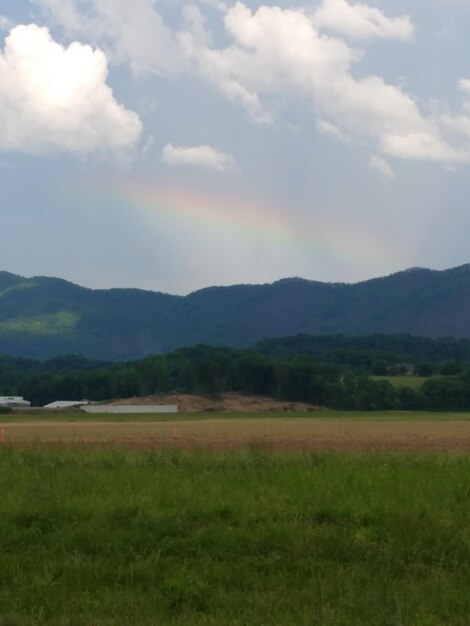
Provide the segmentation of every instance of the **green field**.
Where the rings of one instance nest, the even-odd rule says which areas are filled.
[[[227,411],[219,412],[184,412],[172,414],[90,414],[79,411],[31,411],[0,414],[0,423],[67,422],[128,422],[132,421],[145,422],[157,422],[202,421],[218,419],[234,419],[247,420],[278,419],[282,420],[291,419],[361,421],[466,421],[470,420],[470,412],[416,411],[335,411],[331,410],[279,412],[231,412]]]
[[[468,626],[470,611],[470,459],[464,456],[340,455],[275,455],[254,444],[249,452],[228,454],[130,453],[111,451],[45,451],[0,449],[0,625],[5,626],[211,625],[374,626]]]
[[[378,381],[387,381],[391,383],[395,388],[399,388],[408,387],[414,389],[419,389],[425,381],[429,379],[428,377],[412,376],[371,376],[372,379]]]

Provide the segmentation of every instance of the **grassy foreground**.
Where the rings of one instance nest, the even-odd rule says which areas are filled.
[[[59,625],[173,625],[412,626],[467,626],[470,613],[470,458],[461,457],[349,456],[345,455],[277,456],[254,446],[250,452],[234,454],[126,453],[111,451],[25,451],[0,448],[0,626]]]

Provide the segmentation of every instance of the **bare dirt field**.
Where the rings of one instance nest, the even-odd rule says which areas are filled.
[[[180,412],[220,412],[224,411],[235,412],[281,412],[322,410],[308,403],[283,401],[264,396],[251,395],[238,392],[227,392],[216,395],[164,394],[115,400],[109,403],[119,405],[152,405],[156,404],[169,405],[177,405]]]
[[[166,448],[214,450],[222,451],[249,448],[310,452],[321,451],[381,452],[388,451],[419,452],[470,453],[470,421],[418,421],[414,422],[398,421],[359,421],[353,422],[318,419],[314,420],[295,418],[258,420],[254,419],[240,420],[227,418],[198,421],[157,422],[16,422],[1,424],[0,435],[4,445],[26,446],[107,447],[126,449],[154,450]]]

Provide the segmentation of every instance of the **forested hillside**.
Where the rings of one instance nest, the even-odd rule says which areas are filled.
[[[247,346],[266,338],[301,334],[328,335],[341,333],[346,335],[410,333],[424,337],[470,337],[470,264],[444,271],[414,269],[356,284],[323,283],[298,279],[285,279],[272,284],[206,288],[184,297],[133,289],[90,290],[59,279],[39,277],[27,279],[0,271],[0,352],[32,358],[48,358],[69,352],[107,360],[121,360],[170,351],[180,347],[201,343],[236,347]]]

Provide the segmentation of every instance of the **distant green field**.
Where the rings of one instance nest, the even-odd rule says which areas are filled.
[[[342,420],[349,421],[353,420],[370,421],[419,421],[423,420],[436,421],[465,421],[470,420],[470,412],[386,411],[346,411],[318,410],[320,411],[264,412],[191,412],[172,414],[91,414],[78,411],[41,411],[15,412],[7,414],[0,414],[0,423],[45,422],[126,422],[133,421],[150,422],[204,421],[208,420],[221,419],[259,420],[266,419],[292,420],[297,419],[322,420]]]
[[[78,411],[33,411],[4,414],[0,414],[0,423],[43,422],[124,422],[134,421],[145,422],[202,421],[218,419],[238,419],[242,420],[261,419],[278,419],[282,420],[297,419],[322,420],[343,420],[380,421],[427,420],[431,421],[464,420],[470,420],[470,412],[439,412],[417,411],[346,411],[318,410],[320,411],[264,412],[191,412],[172,414],[91,414]]]
[[[427,377],[411,376],[371,376],[372,379],[378,381],[383,381],[385,380],[389,382],[396,388],[409,387],[413,389],[419,389],[422,385],[428,379]]]
[[[7,626],[119,626],[128,625],[219,626],[263,626],[268,624],[295,626],[467,626],[470,613],[470,533],[470,459],[465,457],[380,455],[365,456],[317,455],[278,456],[254,447],[250,452],[229,454],[133,453],[102,451],[21,451],[4,447],[0,449],[0,607],[0,624]]]

